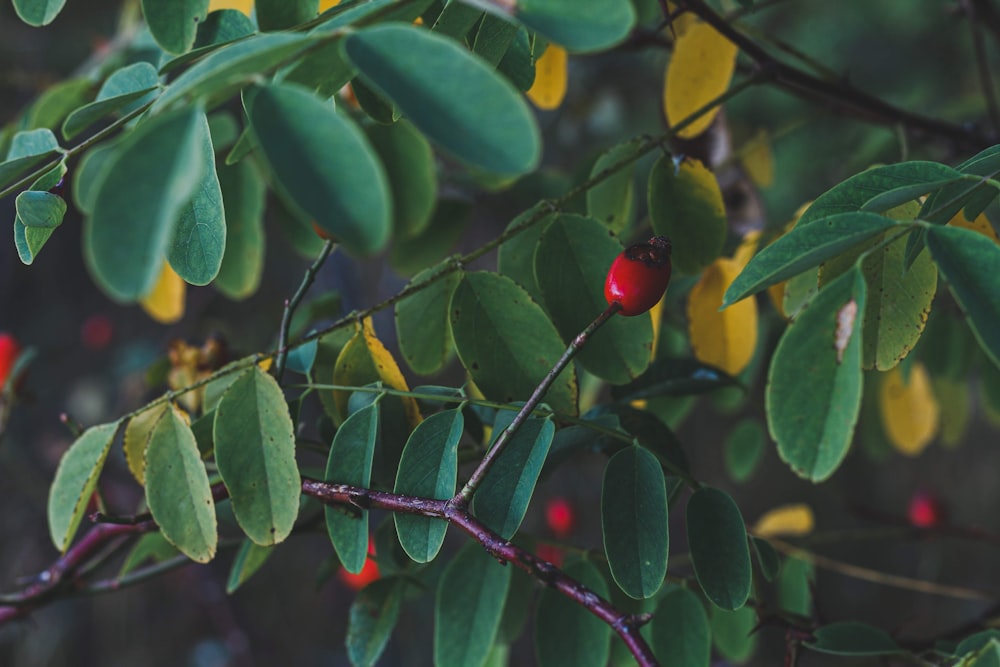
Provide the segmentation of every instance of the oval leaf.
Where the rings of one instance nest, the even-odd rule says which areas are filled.
[[[528,97],[535,106],[543,110],[553,110],[560,106],[566,94],[568,79],[568,56],[565,49],[555,44],[549,44],[543,53],[534,62],[534,79],[530,83],[530,87],[526,93]]]
[[[625,0],[588,0],[585,4],[572,0],[519,0],[516,5],[516,18],[529,29],[574,52],[588,52],[605,50],[621,42],[628,36],[636,21],[636,15],[632,3]]]
[[[57,549],[64,553],[70,544],[84,514],[120,423],[114,422],[89,428],[77,438],[61,459],[49,492],[48,505],[48,520],[50,535]]]
[[[540,666],[603,667],[607,665],[611,643],[611,628],[584,607],[553,588],[548,587],[543,589],[539,597],[535,615],[535,652]],[[604,599],[609,597],[608,587],[598,568],[586,561],[576,561],[564,569],[565,573]]]
[[[474,514],[505,539],[511,538],[517,531],[524,517],[555,432],[555,428],[551,418],[530,418],[523,423],[521,427],[509,440],[482,481],[474,499]],[[508,428],[516,413],[509,410],[498,414],[493,426],[493,441]]]
[[[902,650],[884,630],[857,621],[844,621],[818,628],[814,633],[815,641],[803,645],[813,650],[824,653],[846,656],[864,656],[887,655],[898,653]]]
[[[532,114],[518,91],[484,62],[454,41],[426,30],[405,25],[387,24],[361,30],[347,35],[344,50],[365,81],[398,106],[406,117],[425,135],[461,160],[486,170],[506,174],[521,174],[534,170],[540,159],[540,133]]]
[[[697,160],[687,158],[678,165],[667,155],[656,162],[650,172],[647,191],[650,218],[654,231],[671,239],[673,249],[672,258],[674,267],[684,273],[697,274],[720,255],[727,232],[725,210],[721,192],[715,176]]]
[[[527,293],[510,279],[500,275],[486,272],[466,273],[456,288],[450,307],[452,330],[458,355],[475,382],[487,397],[507,403],[528,398],[562,354],[564,348],[556,329]],[[571,366],[562,372],[544,398],[557,412],[576,414],[577,383],[573,371]],[[533,342],[530,347],[523,343],[529,340]]]
[[[151,290],[160,274],[163,261],[179,215],[201,181],[203,165],[199,140],[199,126],[204,117],[197,109],[191,108],[150,118],[136,129],[104,169],[104,176],[94,195],[93,213],[84,226],[85,255],[98,283],[113,298],[123,301],[134,301]]]
[[[371,667],[375,665],[382,654],[398,619],[406,583],[397,578],[383,578],[373,582],[361,590],[350,607],[348,622],[346,642],[347,653],[352,665],[359,667]]]
[[[956,300],[962,308],[979,344],[995,365],[1000,366],[1000,276],[996,269],[1000,264],[1000,246],[978,233],[970,230],[948,226],[936,226],[927,230],[926,242],[933,258]]]
[[[145,485],[145,453],[151,433],[168,407],[168,402],[162,402],[139,413],[130,419],[125,430],[123,447],[127,466],[134,477],[140,485]]]
[[[366,488],[370,485],[373,455],[380,436],[379,401],[377,400],[350,415],[336,432],[330,451],[326,469],[326,480],[333,483],[348,484]],[[368,511],[354,508],[341,508],[326,506],[325,511],[327,529],[336,552],[344,568],[353,574],[359,573],[364,566],[368,553]]]
[[[607,305],[604,295],[604,283],[608,268],[622,251],[621,245],[608,234],[608,230],[595,220],[574,215],[562,215],[544,229],[535,252],[535,275],[547,310],[564,341],[572,341]],[[613,317],[593,335],[576,356],[582,366],[595,375],[614,384],[623,384],[639,376],[649,364],[653,340],[652,320],[647,314],[635,317]]]
[[[395,234],[401,237],[413,237],[424,231],[430,222],[437,200],[437,178],[435,161],[432,149],[426,139],[408,121],[400,121],[388,126],[372,125],[367,132],[368,138],[385,167],[392,196]]]
[[[858,414],[862,390],[861,353],[861,318],[857,315],[865,310],[866,285],[857,268],[853,268],[825,287],[801,312],[782,337],[774,353],[769,371],[766,398],[768,425],[781,457],[799,475],[815,482],[829,478],[840,464],[849,448]]]
[[[19,18],[26,23],[32,26],[39,27],[51,23],[58,15],[65,4],[65,0],[14,0],[13,4],[16,12]]]
[[[449,303],[461,277],[460,272],[453,272],[397,303],[395,310],[396,330],[401,354],[413,371],[421,375],[432,375],[443,369],[453,354],[454,345],[449,318]],[[418,285],[437,272],[433,269],[427,269],[414,277],[410,284]]]
[[[752,577],[746,530],[739,508],[728,494],[718,489],[704,487],[695,492],[689,500],[686,514],[688,538],[692,561],[698,581],[709,600],[722,609],[732,611],[741,608],[748,599]]]
[[[172,407],[162,415],[151,433],[145,456],[146,502],[164,537],[179,550],[194,561],[204,563],[210,561],[215,555],[218,538],[214,501],[206,470],[194,436],[176,408]]]
[[[500,623],[511,575],[511,567],[501,565],[478,544],[470,543],[461,550],[443,572],[438,586],[435,608],[434,663],[436,667],[481,667],[489,653]]]
[[[588,190],[586,196],[588,216],[598,221],[616,234],[620,234],[630,224],[635,201],[635,190],[633,178],[634,162],[631,162]],[[633,157],[639,142],[634,140],[619,145],[602,154],[594,164],[590,173],[592,178],[617,165],[625,159]]]
[[[241,375],[226,390],[217,406],[213,432],[218,469],[228,489],[236,519],[249,538],[258,544],[265,546],[283,541],[290,533],[298,514],[301,482],[295,458],[295,442],[294,427],[281,389],[274,378],[255,365]]]
[[[706,23],[698,21],[690,24],[677,38],[667,70],[664,91],[664,106],[668,122],[672,125],[678,124],[722,94],[728,89],[736,64],[737,46]],[[690,139],[704,132],[712,123],[721,107],[718,106],[698,118],[677,133],[681,139]]]
[[[222,193],[224,208],[228,213],[226,217],[227,232],[225,238],[225,248],[219,272],[214,283],[214,287],[231,299],[244,299],[256,292],[262,276],[265,247],[265,236],[263,226],[263,217],[266,191],[259,173],[249,161],[243,161],[231,166],[223,166],[218,172],[219,182]]]
[[[300,87],[279,84],[261,88],[250,105],[249,115],[259,147],[289,205],[293,205],[351,251],[366,255],[380,251],[388,241],[390,233],[390,197],[385,172],[364,137],[351,121],[336,112],[333,106]]]
[[[882,425],[889,441],[897,451],[907,456],[917,456],[930,444],[937,432],[940,424],[941,410],[933,392],[929,374],[922,363],[914,362],[906,375],[897,367],[882,377],[878,398]]]
[[[631,445],[611,457],[605,469],[602,493],[602,521],[604,545],[612,575],[619,587],[629,596],[638,599],[649,598],[661,588],[666,571],[669,545],[667,494],[663,472],[655,456],[641,447]]]
[[[210,0],[142,0],[143,13],[150,32],[158,44],[167,52],[177,54],[186,52],[193,46],[199,24],[206,19]]]
[[[650,633],[654,652],[662,664],[677,667],[709,667],[711,651],[711,635],[708,617],[700,598],[687,588],[678,588],[666,594],[659,603],[650,626]]]
[[[446,500],[455,493],[458,465],[457,448],[464,431],[464,419],[460,409],[444,411],[430,416],[418,425],[411,434],[401,456],[393,492],[399,494]],[[394,513],[394,519],[401,546],[414,561],[422,563],[429,562],[435,558],[443,543],[448,523],[438,519],[410,514]]]
[[[706,269],[689,294],[687,310],[691,345],[697,359],[707,364],[715,366],[732,375],[742,372],[752,360],[757,344],[758,314],[756,301],[751,298],[744,299],[723,310],[719,310],[724,293],[741,269],[736,259],[718,258]]]

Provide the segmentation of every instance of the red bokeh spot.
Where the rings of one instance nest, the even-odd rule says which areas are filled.
[[[110,319],[106,316],[100,314],[96,314],[87,318],[84,322],[81,328],[81,340],[84,346],[91,350],[99,350],[104,348],[110,343],[113,333],[113,325]]]
[[[374,545],[369,541],[368,557],[362,569],[359,573],[355,574],[349,572],[342,567],[338,570],[338,578],[349,588],[354,591],[358,591],[379,578],[380,574],[377,564],[371,556],[375,555]]]
[[[545,511],[546,523],[551,532],[558,538],[563,538],[569,535],[572,531],[574,526],[575,520],[573,507],[568,500],[562,497],[556,497],[549,500],[546,505]]]
[[[537,550],[537,556],[542,559],[551,563],[557,567],[562,567],[565,556],[564,552],[560,549],[550,544],[543,543],[538,545]]]
[[[5,333],[0,333],[0,390],[4,386],[12,370],[15,363],[21,352],[21,348],[17,341],[11,334]]]
[[[936,526],[942,522],[943,516],[943,509],[939,500],[931,493],[924,491],[917,491],[911,498],[908,508],[908,519],[913,526],[924,528],[928,528]]]

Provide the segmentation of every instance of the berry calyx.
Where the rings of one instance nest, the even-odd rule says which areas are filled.
[[[11,334],[5,333],[0,333],[0,392],[5,387],[13,370],[15,364],[21,353],[21,348],[17,341]]]
[[[656,236],[646,242],[633,244],[624,250],[614,261],[608,271],[605,286],[605,296],[609,305],[618,304],[621,315],[636,316],[646,312],[658,302],[667,288],[671,275],[671,243],[666,237]]]

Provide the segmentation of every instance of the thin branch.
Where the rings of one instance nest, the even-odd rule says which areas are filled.
[[[304,478],[302,484],[303,493],[326,504],[350,505],[445,519],[469,535],[500,561],[513,563],[546,585],[553,588],[585,608],[611,627],[622,639],[640,665],[647,667],[658,664],[648,644],[638,631],[648,617],[625,614],[591,590],[550,563],[504,539],[470,514],[464,507],[456,506],[449,501],[413,497],[343,485],[327,483]]]
[[[275,361],[275,377],[280,383],[284,371],[289,350],[288,345],[289,330],[294,313],[316,278],[318,272],[329,256],[334,248],[334,242],[327,238],[319,254],[312,264],[308,267],[298,288],[291,298],[285,301],[283,313],[279,331],[278,348]]]
[[[610,305],[579,334],[572,340],[570,344],[523,405],[511,422],[499,435],[461,490],[450,502],[456,508],[466,508],[478,487],[508,443],[531,414],[558,376],[597,330],[621,309],[620,303],[615,302]]]
[[[976,129],[911,112],[888,103],[855,87],[846,81],[832,82],[814,76],[777,59],[754,41],[733,27],[727,19],[716,12],[703,0],[677,0],[677,5],[694,13],[735,45],[769,74],[774,84],[795,94],[818,99],[855,116],[879,124],[891,126],[901,124],[910,130],[944,138],[961,145],[979,148],[991,143],[988,137]]]

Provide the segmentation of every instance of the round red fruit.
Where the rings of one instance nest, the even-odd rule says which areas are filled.
[[[935,495],[926,491],[918,491],[911,497],[908,508],[908,519],[913,526],[921,528],[930,528],[941,524],[943,520],[944,510],[940,502]]]
[[[352,573],[341,567],[338,572],[338,578],[349,588],[354,591],[358,591],[379,578],[380,574],[377,564],[372,557],[375,554],[373,545],[369,545],[369,556],[360,572],[356,574]]]
[[[21,352],[21,348],[16,339],[11,335],[7,333],[0,333],[0,391],[5,386],[16,362]]]
[[[627,316],[635,316],[646,312],[660,300],[668,285],[671,275],[671,243],[666,237],[658,236],[651,238],[648,242],[634,244],[625,249],[613,262],[608,272],[605,284],[605,296],[609,305],[618,304],[620,314]]]

